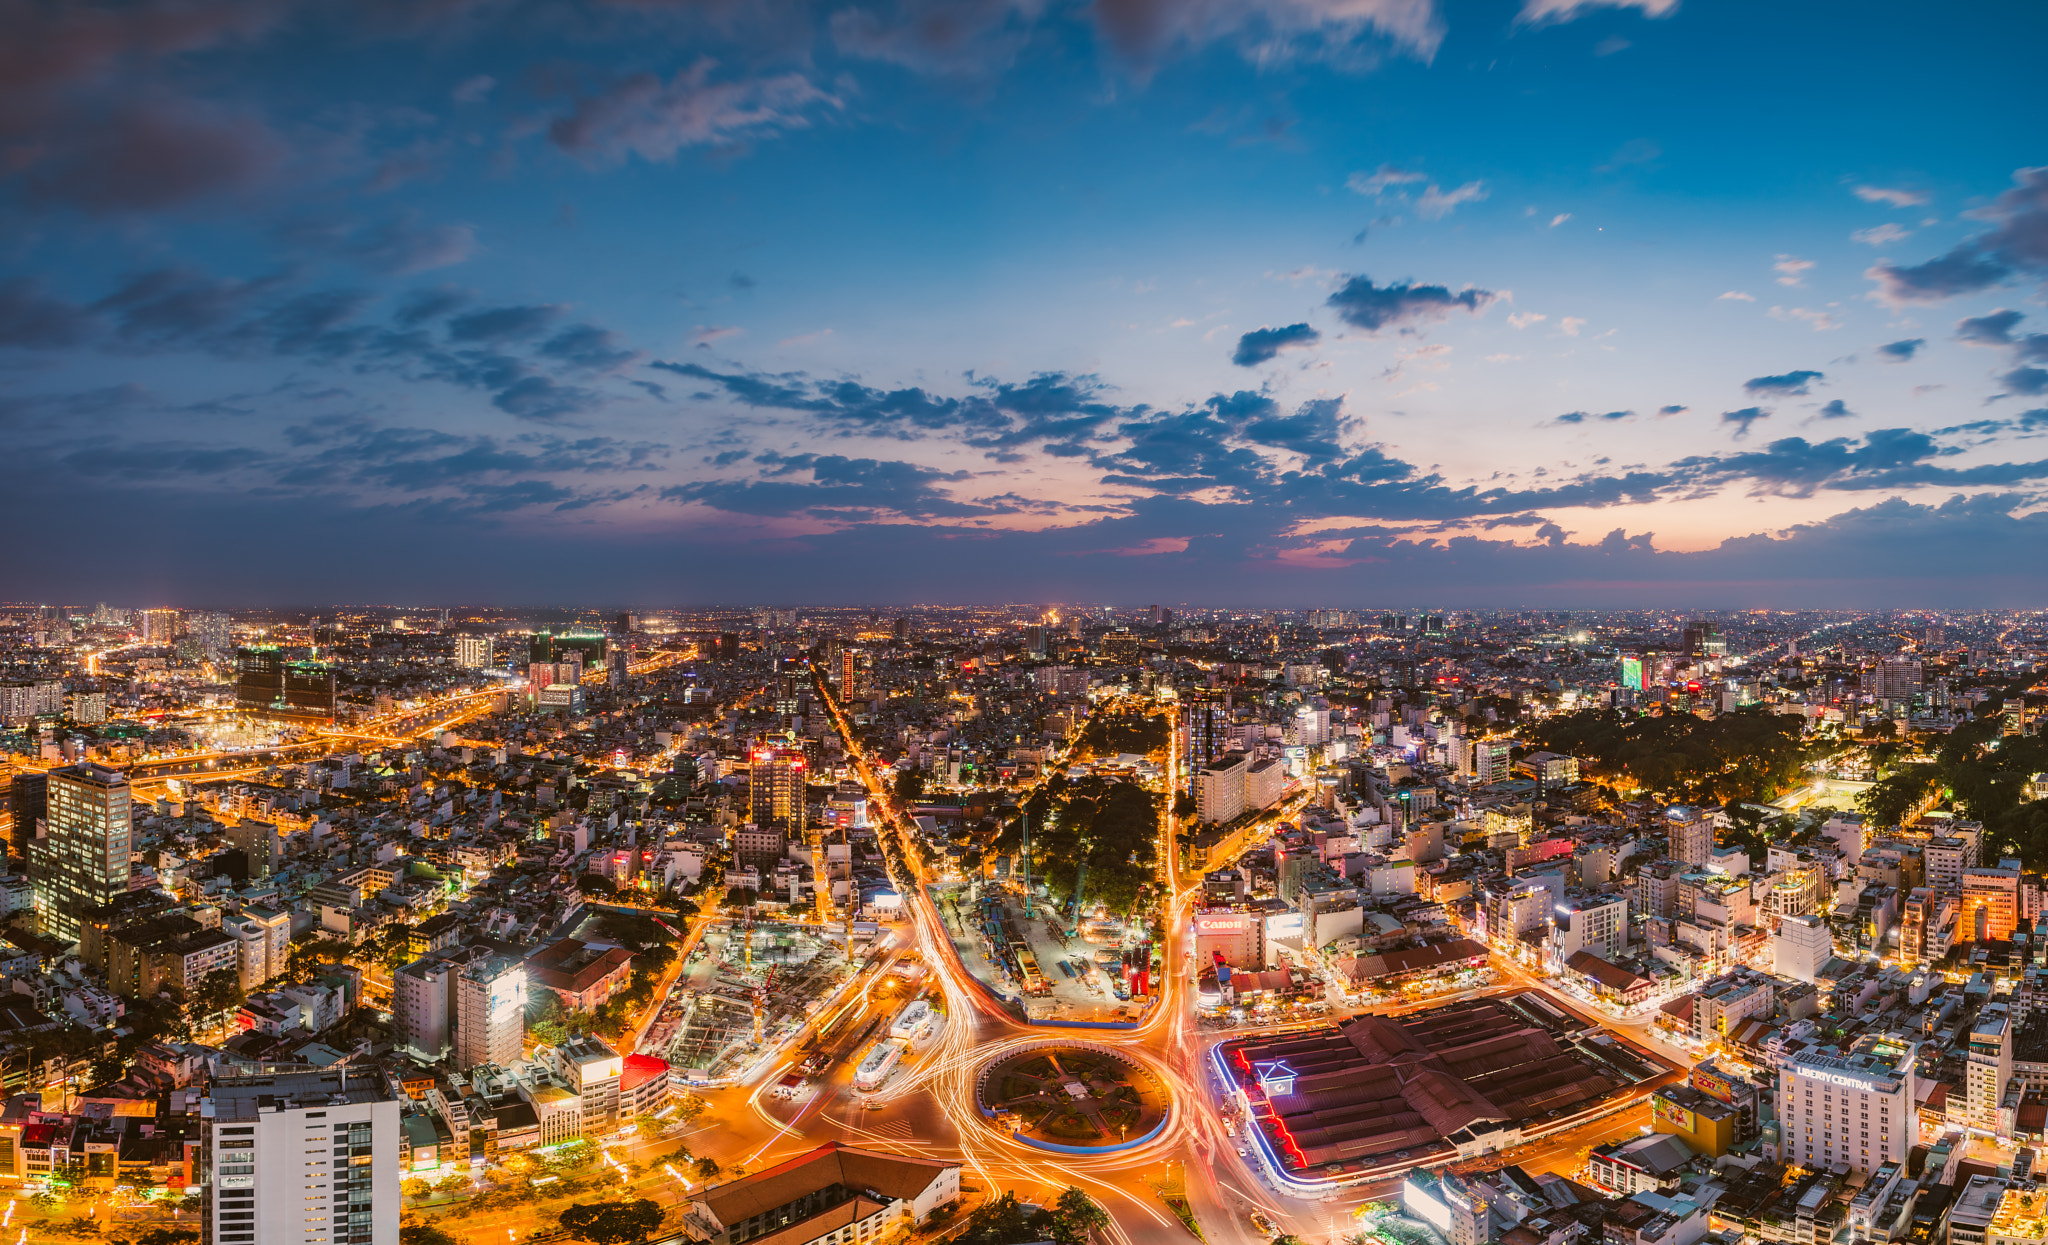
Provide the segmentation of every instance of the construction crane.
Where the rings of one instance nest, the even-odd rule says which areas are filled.
[[[1085,884],[1088,868],[1087,862],[1084,860],[1079,863],[1076,883],[1067,919],[1068,931],[1070,935],[1078,929],[1079,914],[1083,900]]]

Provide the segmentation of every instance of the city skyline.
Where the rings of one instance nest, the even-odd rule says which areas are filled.
[[[456,3],[343,11],[306,0],[148,1],[115,9],[29,4],[8,18],[25,53],[0,78],[0,214],[0,411],[15,466],[16,508],[50,535],[8,547],[10,597],[259,606],[342,600],[948,603],[1069,599],[1290,607],[2018,608],[2042,601],[2048,418],[2048,156],[2040,147],[2039,9],[1995,3],[1927,22],[1902,5],[1775,8],[1652,0],[1267,0],[1237,5]],[[1873,67],[1911,65],[1910,89]]]

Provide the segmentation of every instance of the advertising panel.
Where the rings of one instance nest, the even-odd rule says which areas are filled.
[[[1242,934],[1254,931],[1260,918],[1256,914],[1242,913],[1210,914],[1198,915],[1195,919],[1195,930],[1198,935]]]
[[[1621,665],[1621,683],[1622,687],[1643,690],[1643,663],[1641,657],[1623,657]]]
[[[1695,1113],[1660,1094],[1652,1097],[1652,1115],[1656,1124],[1668,1126],[1672,1131],[1690,1134],[1695,1131]]]
[[[1694,1067],[1689,1081],[1693,1087],[1709,1097],[1730,1105],[1734,1104],[1734,1081],[1730,1076],[1702,1067]]]

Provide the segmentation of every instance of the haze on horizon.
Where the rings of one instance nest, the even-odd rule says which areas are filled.
[[[2040,6],[1771,5],[1667,0],[1314,0],[899,3],[231,0],[97,4],[9,4],[0,63],[0,398],[17,535],[1,560],[10,598],[270,604],[358,600],[745,602],[1164,601],[1199,605],[1967,607],[2041,604],[2048,544],[2048,164]]]

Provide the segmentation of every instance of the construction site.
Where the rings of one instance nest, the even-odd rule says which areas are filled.
[[[833,997],[861,966],[858,958],[849,958],[846,926],[819,928],[778,923],[757,925],[745,920],[718,924],[705,931],[641,1045],[642,1052],[662,1057],[693,1083],[716,1084],[738,1077],[800,1030],[817,1007]],[[864,949],[856,930],[853,957]]]
[[[1131,995],[1127,982],[1124,926],[1115,920],[1080,914],[1078,902],[1055,905],[1044,895],[1027,896],[1020,888],[983,885],[936,892],[934,896],[954,945],[968,971],[1030,1019],[1113,1021],[1137,1017],[1144,1001]]]

